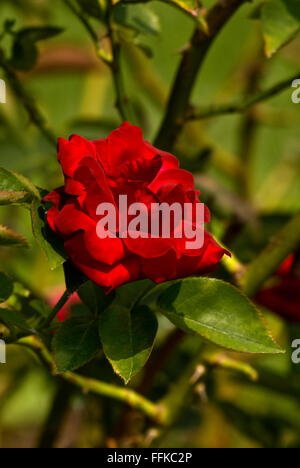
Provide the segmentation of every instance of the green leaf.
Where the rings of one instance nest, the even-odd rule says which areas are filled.
[[[61,28],[49,26],[43,27],[33,27],[25,28],[15,33],[15,36],[13,46],[12,55],[10,63],[14,68],[18,70],[27,71],[34,67],[37,61],[38,57],[38,50],[36,44],[39,41],[47,39],[55,36],[59,34],[63,31]]]
[[[18,309],[18,313],[21,315],[30,328],[34,329],[38,328],[41,323],[48,317],[52,310],[50,306],[41,300],[40,299],[24,297],[17,296],[18,304],[19,305]]]
[[[115,293],[116,297],[116,302],[120,305],[132,309],[135,303],[140,299],[147,293],[156,286],[155,283],[149,280],[142,280],[130,283],[129,283],[118,288]]]
[[[258,311],[246,296],[229,284],[219,280],[206,278],[190,278],[184,280],[176,281],[166,288],[166,284],[161,286],[163,292],[158,296],[157,303],[162,313],[179,328],[188,333],[196,333],[207,340],[220,346],[240,352],[255,353],[279,353],[283,352],[274,341],[262,321]]]
[[[10,328],[11,326],[16,327],[24,331],[34,332],[34,331],[27,323],[23,317],[21,313],[15,310],[4,308],[0,308],[0,321]]]
[[[38,189],[26,178],[22,175],[11,171],[0,166],[0,205],[15,204],[15,203],[22,204],[30,203],[33,198],[40,199],[40,194]]]
[[[285,44],[291,40],[300,29],[300,4],[299,0],[268,0],[263,6],[261,10],[261,16],[266,55],[270,57]]]
[[[106,0],[76,0],[79,6],[81,7],[82,11],[88,15],[93,17],[99,20],[103,19],[106,8]]]
[[[31,213],[33,233],[39,245],[44,252],[49,263],[51,269],[53,270],[64,263],[66,258],[66,254],[64,250],[63,242],[50,228],[47,223],[46,218],[45,206],[36,199],[32,201]]]
[[[173,6],[179,9],[185,13],[191,18],[206,32],[208,32],[208,26],[206,21],[201,11],[201,4],[199,0],[159,0],[162,2]],[[152,0],[113,0],[114,5],[130,3],[138,4],[139,3],[144,4],[149,2]]]
[[[135,4],[136,5],[125,5],[120,3],[114,7],[114,18],[115,22],[122,26],[133,30],[137,33],[156,35],[160,32],[160,22],[158,16],[148,6]]]
[[[58,372],[60,373],[74,370],[84,365],[97,355],[101,348],[97,327],[97,322],[93,321],[86,322],[86,318],[80,317],[74,317],[64,322],[55,335],[53,341],[53,346],[54,356]]]
[[[144,306],[138,307],[132,310],[118,304],[115,304],[108,308],[100,315],[99,324],[99,332],[104,352],[116,373],[127,383],[145,364],[151,352],[156,334],[157,330],[157,321],[155,316],[148,307]]]
[[[29,247],[29,244],[27,240],[20,235],[2,225],[0,225],[0,246],[4,246],[23,247]]]
[[[13,284],[9,277],[4,273],[2,272],[0,272],[0,303],[5,302],[11,295],[13,291]]]
[[[83,303],[87,306],[94,315],[98,315],[108,307],[113,301],[115,296],[114,292],[108,295],[106,295],[102,289],[97,285],[91,281],[86,281],[78,290],[78,294]]]

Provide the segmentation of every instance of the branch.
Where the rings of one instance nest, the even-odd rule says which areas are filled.
[[[110,68],[113,78],[116,96],[116,106],[123,121],[134,121],[128,98],[125,93],[122,74],[120,68],[120,57],[121,47],[114,29],[113,18],[113,6],[111,0],[109,0],[107,8],[107,13],[105,16],[105,20],[108,31],[108,35],[110,39],[112,51],[112,55],[103,50],[98,36],[88,19],[82,10],[75,7],[71,0],[63,0],[66,5],[79,20],[87,31],[93,42],[95,47],[97,57],[100,59]]]
[[[271,241],[264,251],[251,263],[241,280],[241,286],[243,290],[249,297],[253,297],[261,288],[264,284],[276,271],[289,255],[297,249],[300,243],[300,211],[287,224]]]
[[[116,106],[119,111],[121,117],[123,121],[127,121],[134,122],[134,118],[131,107],[129,99],[125,92],[122,73],[121,72],[120,64],[121,52],[121,45],[117,36],[114,25],[113,18],[113,5],[112,0],[108,0],[108,7],[107,20],[108,32],[110,39],[112,48],[113,58],[113,62],[111,65],[111,70],[114,82],[115,90],[117,99],[116,102]]]
[[[142,412],[157,424],[161,425],[165,424],[164,409],[162,405],[156,404],[145,398],[129,388],[120,387],[97,380],[85,377],[72,372],[66,372],[59,375],[63,379],[81,388],[85,392],[90,392],[120,401]],[[25,345],[34,350],[38,353],[41,359],[52,371],[53,375],[57,375],[55,363],[50,353],[38,338],[31,336],[15,344]]]
[[[219,0],[208,12],[206,18],[208,29],[208,34],[197,27],[188,46],[184,52],[170,96],[166,114],[154,145],[166,150],[171,150],[176,138],[184,124],[189,107],[190,98],[200,68],[210,48],[218,34],[227,22],[243,3],[249,0]]]
[[[70,298],[72,293],[67,290],[66,290],[58,302],[43,323],[42,322],[41,328],[47,328],[51,323]]]
[[[223,115],[230,114],[242,113],[246,111],[250,108],[279,94],[289,87],[294,80],[300,76],[300,70],[298,73],[289,78],[262,92],[255,95],[244,102],[239,102],[221,105],[210,106],[204,107],[201,109],[192,109],[188,115],[186,120],[200,120],[214,117]]]
[[[97,57],[101,59],[106,65],[111,66],[112,62],[112,58],[101,46],[99,38],[97,34],[90,23],[88,18],[85,14],[81,9],[75,7],[71,0],[63,0],[65,4],[79,20],[87,31],[92,40],[94,44]]]
[[[34,123],[41,133],[53,146],[57,147],[57,139],[53,132],[49,128],[45,119],[41,112],[37,106],[34,100],[26,91],[14,70],[12,69],[1,54],[0,50],[0,66],[4,71],[8,81],[16,96],[21,102],[25,108],[31,120],[33,124]]]
[[[253,367],[247,363],[242,361],[239,361],[228,356],[223,352],[215,351],[213,352],[209,352],[205,353],[202,357],[204,364],[208,366],[220,368],[236,372],[240,374],[244,374],[250,381],[255,382],[257,381],[259,376],[257,371]]]

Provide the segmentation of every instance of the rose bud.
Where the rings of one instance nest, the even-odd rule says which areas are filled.
[[[147,278],[157,283],[210,272],[227,252],[217,244],[210,233],[204,230],[204,224],[210,221],[210,211],[199,202],[199,192],[195,190],[193,174],[179,168],[179,162],[173,155],[155,148],[149,143],[144,141],[141,129],[126,122],[120,128],[114,131],[105,139],[89,141],[77,135],[71,137],[68,141],[61,138],[58,145],[58,156],[65,178],[65,184],[45,197],[43,201],[53,203],[47,214],[48,225],[64,240],[65,250],[75,266],[89,278],[103,288],[107,293],[123,284]],[[185,213],[185,205],[190,207],[189,217],[178,218],[172,215],[169,237],[163,234],[164,226],[156,230],[156,234],[152,236],[152,214],[151,210],[158,212],[161,203],[169,207],[174,205]],[[115,223],[108,227],[102,223],[106,207],[111,207],[116,216]],[[140,205],[141,228],[137,229],[137,224],[130,212],[135,203]],[[188,229],[194,229],[196,233],[202,232],[202,242],[192,244]],[[121,208],[120,199],[126,197],[129,211]],[[196,214],[201,213],[200,204],[204,218],[199,220]]]

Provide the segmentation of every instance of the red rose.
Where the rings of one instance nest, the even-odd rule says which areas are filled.
[[[300,322],[300,278],[295,273],[295,256],[291,255],[279,269],[274,280],[275,284],[273,286],[262,289],[256,296],[256,301],[263,306],[273,311],[287,320],[293,322]]]
[[[58,148],[58,156],[65,178],[65,185],[46,196],[44,200],[53,204],[48,213],[48,222],[53,231],[64,239],[65,250],[74,264],[88,277],[108,292],[123,284],[141,279],[148,278],[158,283],[192,275],[198,275],[209,271],[216,266],[226,251],[217,244],[209,233],[205,231],[203,248],[187,250],[185,238],[175,238],[174,230],[168,240],[159,235],[155,238],[121,238],[118,232],[110,234],[110,238],[100,239],[97,234],[97,225],[102,216],[96,215],[98,204],[103,203],[111,203],[118,213],[119,195],[127,195],[129,204],[136,202],[142,203],[149,207],[154,203],[191,203],[194,209],[199,202],[192,174],[179,168],[179,162],[173,155],[159,150],[143,139],[141,128],[124,123],[120,128],[112,132],[107,139],[89,141],[77,135],[71,137],[69,141],[60,138]],[[209,212],[206,208],[205,222],[209,222]]]

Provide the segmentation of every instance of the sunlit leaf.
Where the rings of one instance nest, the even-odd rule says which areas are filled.
[[[176,281],[168,285],[164,284],[156,288],[150,293],[155,299],[154,307],[159,307],[160,311],[173,323],[179,328],[188,333],[194,333],[220,346],[237,351],[252,353],[278,353],[283,352],[274,341],[264,324],[257,310],[247,297],[231,285],[219,280],[207,278],[189,278],[184,280]],[[147,298],[142,301],[147,302]]]
[[[275,52],[292,39],[300,29],[300,2],[297,0],[268,0],[261,9],[261,16],[263,32],[265,43],[265,50],[268,57],[272,56]]]

